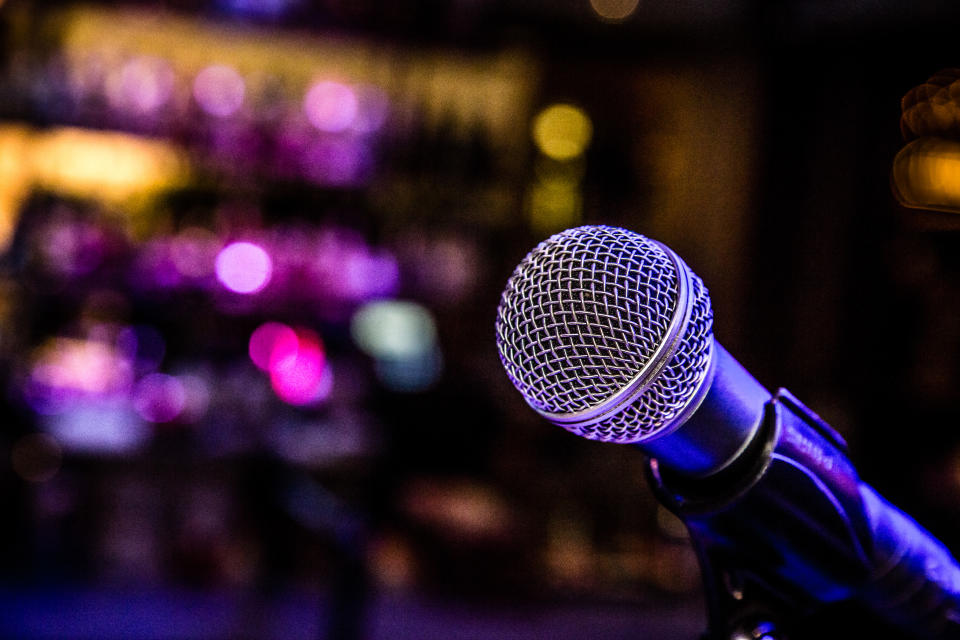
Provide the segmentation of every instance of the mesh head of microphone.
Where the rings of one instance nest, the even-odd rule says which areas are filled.
[[[498,353],[510,379],[531,406],[548,419],[583,437],[609,442],[636,442],[647,440],[673,426],[697,396],[707,376],[712,355],[712,312],[708,292],[699,278],[668,248],[636,233],[614,227],[586,226],[562,231],[541,243],[523,259],[510,277],[498,307],[496,325]]]

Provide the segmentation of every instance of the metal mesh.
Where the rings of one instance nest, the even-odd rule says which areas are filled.
[[[496,320],[497,342],[501,360],[515,386],[533,407],[549,413],[569,414],[591,409],[625,387],[646,366],[667,334],[681,292],[675,264],[661,246],[640,235],[612,227],[578,227],[553,236],[536,247],[515,270],[503,292]],[[649,388],[631,405],[601,423],[568,429],[591,439],[622,442],[636,441],[656,432],[685,407],[708,369],[712,336],[712,313],[707,292],[699,278],[689,273],[693,294],[690,320],[681,331],[679,347]]]

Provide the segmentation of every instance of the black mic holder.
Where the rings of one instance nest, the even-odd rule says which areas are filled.
[[[660,501],[685,523],[700,564],[707,606],[706,640],[744,640],[823,639],[859,637],[960,639],[960,568],[942,543],[860,480],[841,436],[783,388],[767,403],[759,430],[744,452],[726,468],[703,479],[678,474],[650,457],[647,467],[648,477]]]

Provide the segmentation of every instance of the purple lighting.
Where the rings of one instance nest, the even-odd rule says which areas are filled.
[[[272,262],[270,257],[264,249],[258,245],[246,242],[236,242],[227,246],[217,255],[215,266],[217,277],[226,288],[237,293],[250,294],[260,291],[269,283],[272,275]]]
[[[370,151],[368,145],[361,140],[353,139],[326,139],[316,141],[305,150],[304,159],[304,171],[308,178],[318,183],[339,186],[345,186],[362,181],[368,172]]]
[[[194,97],[202,109],[209,114],[218,117],[228,117],[237,112],[243,104],[245,91],[245,84],[243,79],[237,71],[231,67],[224,65],[211,65],[200,71],[195,78],[193,86]]]
[[[308,120],[318,129],[325,132],[334,133],[344,131],[352,125],[357,116],[358,108],[357,96],[350,87],[336,82],[324,81],[313,85],[306,94],[303,107]]]

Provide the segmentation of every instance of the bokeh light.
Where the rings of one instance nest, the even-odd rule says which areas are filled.
[[[344,131],[353,124],[358,112],[358,103],[357,96],[351,88],[343,84],[330,81],[322,81],[312,86],[308,91],[304,99],[304,111],[311,124],[321,131],[333,133]]]
[[[436,329],[432,314],[423,306],[414,302],[390,300],[367,303],[356,312],[351,321],[351,335],[356,344],[364,351],[375,358],[405,360],[419,357],[432,350],[436,342]]]
[[[893,162],[891,180],[894,194],[901,204],[908,207],[953,212],[960,212],[960,142],[934,137],[922,137],[911,142],[898,153]]]
[[[544,109],[534,118],[532,126],[532,136],[539,150],[545,155],[556,160],[570,160],[582,154],[590,143],[593,129],[590,119],[582,109],[572,104],[553,104]]]
[[[215,270],[218,278],[225,287],[234,292],[244,294],[251,294],[262,290],[270,281],[272,274],[272,260],[263,248],[255,244],[247,242],[235,242],[222,249],[215,259]]]
[[[382,129],[389,115],[389,100],[385,92],[378,87],[370,85],[361,85],[353,89],[358,103],[356,116],[351,125],[351,129],[363,134],[376,133]]]
[[[152,140],[123,133],[94,131],[61,126],[32,136],[23,161],[28,164],[36,183],[54,192],[105,201],[128,201],[135,196],[140,198],[184,184],[190,176],[189,160],[182,150],[165,141]]]
[[[318,334],[310,329],[300,328],[296,331],[296,342],[292,344],[284,339],[275,343],[270,356],[269,370],[271,385],[278,397],[289,404],[301,406],[319,403],[328,397],[332,389],[332,381],[331,370],[327,364],[323,344]]]
[[[271,362],[275,362],[296,352],[299,342],[296,332],[290,327],[280,322],[268,322],[258,326],[251,335],[248,344],[248,352],[251,359],[257,367],[264,371],[269,371],[271,367]]]
[[[50,340],[36,351],[31,372],[32,382],[62,396],[72,394],[111,394],[125,391],[130,385],[132,373],[131,362],[113,346],[97,341],[58,337]]]
[[[31,433],[22,437],[15,442],[11,450],[11,465],[15,472],[26,481],[37,483],[44,482],[52,478],[59,471],[62,461],[62,448],[56,439],[45,433]]]
[[[183,411],[186,405],[187,394],[183,384],[179,378],[161,373],[152,373],[139,380],[133,391],[131,400],[134,408],[138,415],[148,422],[163,423],[176,419]]]
[[[128,454],[140,449],[149,442],[150,434],[148,427],[132,408],[129,398],[125,396],[89,398],[80,399],[70,405],[69,409],[55,415],[45,416],[42,422],[45,428],[55,436],[65,449],[70,451],[118,454]]]
[[[195,279],[202,279],[210,276],[213,272],[215,258],[221,247],[221,241],[212,231],[194,226],[186,228],[171,239],[170,248],[170,258],[179,273],[185,277]]]
[[[237,112],[243,104],[245,93],[245,83],[241,75],[232,67],[225,65],[211,65],[200,71],[195,77],[193,87],[193,95],[197,102],[204,111],[211,115],[222,118],[231,116]]]
[[[435,322],[429,310],[414,302],[393,300],[367,303],[356,312],[351,320],[351,335],[359,348],[375,359],[375,371],[381,383],[392,391],[413,392],[425,390],[437,380],[442,369],[442,356],[438,345]]]
[[[590,0],[591,6],[598,16],[606,20],[613,21],[620,21],[625,19],[634,13],[639,4],[639,0]]]
[[[107,83],[107,93],[109,102],[114,108],[142,115],[147,115],[156,112],[168,102],[172,94],[174,83],[174,73],[168,62],[160,58],[148,56],[138,56],[128,61],[114,74],[109,77]]]

